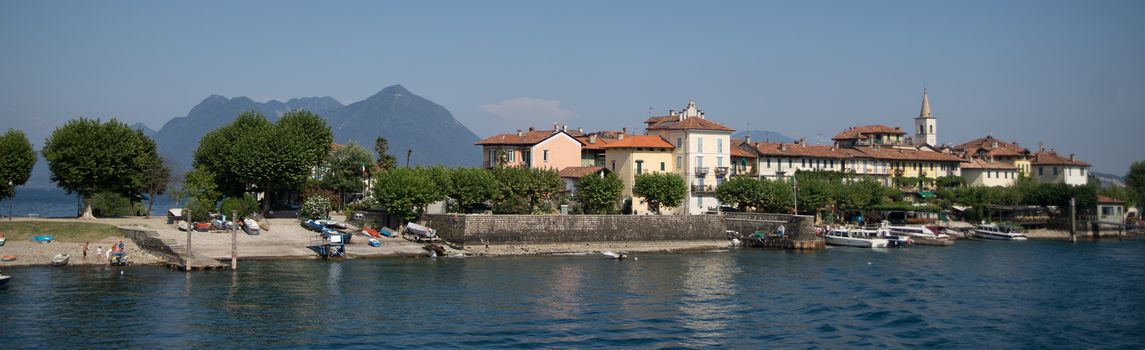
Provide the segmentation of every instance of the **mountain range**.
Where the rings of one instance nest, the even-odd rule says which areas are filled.
[[[793,142],[794,139],[785,135],[773,131],[759,130],[744,130],[742,131],[738,131],[732,134],[731,137],[741,139],[748,135],[750,135],[753,142]]]
[[[316,97],[296,98],[283,102],[273,100],[262,103],[243,97],[228,98],[217,95],[209,96],[190,110],[186,116],[173,118],[153,133],[160,153],[167,158],[177,173],[190,169],[194,152],[201,137],[210,131],[230,123],[240,114],[247,111],[255,111],[274,121],[287,112],[298,109],[304,109],[323,117],[331,128],[336,143],[345,144],[353,141],[372,151],[376,136],[385,137],[389,142],[389,152],[403,165],[407,150],[412,150],[410,165],[439,164],[449,166],[474,166],[480,163],[479,152],[473,144],[479,137],[455,119],[447,109],[406,89],[400,85],[393,85],[364,100],[345,105],[330,97]],[[141,124],[136,124],[145,134],[152,131]]]

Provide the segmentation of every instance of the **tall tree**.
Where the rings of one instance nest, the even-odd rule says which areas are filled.
[[[431,179],[424,168],[396,168],[379,173],[375,178],[375,182],[372,193],[376,201],[382,205],[388,213],[399,216],[408,221],[416,219],[423,207],[436,201],[444,199],[443,193],[437,188],[437,184]]]
[[[1125,182],[1128,189],[1135,194],[1134,196],[1138,204],[1145,203],[1145,160],[1142,161],[1134,162],[1130,165],[1130,169],[1125,176]]]
[[[453,199],[457,204],[459,209],[464,212],[476,205],[494,199],[497,193],[498,186],[497,181],[489,171],[483,168],[467,167],[454,168],[450,176],[449,197]]]
[[[25,184],[29,178],[37,156],[31,144],[23,132],[15,129],[8,129],[0,138],[0,201],[15,196],[15,187]]]
[[[144,184],[148,197],[148,207],[146,217],[150,219],[150,214],[157,196],[161,195],[166,191],[170,178],[170,170],[165,159],[161,155],[148,160],[146,169],[147,173],[144,180]]]
[[[373,166],[373,156],[369,150],[352,141],[346,145],[333,150],[330,154],[324,168],[324,173],[321,179],[322,187],[336,191],[343,202],[345,201],[345,194],[362,192],[365,187],[364,178]]]
[[[551,200],[558,194],[564,191],[564,184],[555,170],[548,170],[523,167],[496,167],[491,170],[499,186],[496,202],[503,209],[498,212],[505,213],[530,214],[538,212],[538,206]],[[505,205],[518,203],[522,205]]]
[[[375,151],[377,154],[377,159],[376,163],[379,168],[383,170],[386,170],[394,168],[396,164],[396,157],[388,153],[388,140],[380,136],[375,139]]]
[[[139,198],[144,191],[148,163],[159,157],[154,141],[142,133],[114,119],[106,123],[91,119],[79,118],[68,122],[54,131],[45,142],[42,152],[49,165],[52,181],[69,193],[78,193],[85,203],[82,218],[93,219],[90,204],[91,196],[102,191],[112,192],[132,198]]]
[[[321,117],[304,110],[295,110],[284,114],[276,123],[271,123],[263,116],[254,112],[243,113],[231,124],[211,131],[202,138],[195,154],[194,166],[214,173],[223,193],[236,197],[249,190],[266,192],[262,208],[269,209],[271,195],[278,189],[300,190],[330,151],[333,136],[329,127]]]
[[[682,177],[677,174],[667,173],[647,173],[635,176],[635,183],[633,187],[633,193],[635,196],[642,197],[644,202],[648,204],[649,209],[658,214],[659,214],[662,207],[677,207],[685,198],[688,190],[687,185]]]
[[[580,203],[586,214],[615,214],[617,211],[617,205],[623,192],[623,183],[615,174],[610,173],[605,176],[601,176],[594,174],[587,176],[579,180],[576,184],[577,191],[575,197],[576,201]]]

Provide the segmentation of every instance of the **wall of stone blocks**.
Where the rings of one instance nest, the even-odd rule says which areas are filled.
[[[662,241],[721,240],[727,238],[723,217],[712,215],[671,216],[637,215],[472,215],[445,214],[441,215],[423,215],[424,224],[435,229],[440,237],[455,244],[516,243],[607,242],[612,241]]]

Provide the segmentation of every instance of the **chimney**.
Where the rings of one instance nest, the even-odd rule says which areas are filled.
[[[1076,159],[1075,154],[1070,154],[1069,158],[1071,162],[1076,161]]]
[[[745,143],[750,143],[751,141],[751,137],[750,135],[746,135],[745,138]]]
[[[567,124],[563,124],[565,125],[562,125],[562,131],[563,131],[567,132],[568,128],[567,129]]]
[[[623,131],[620,133],[625,134],[627,133],[627,131],[626,127],[623,127],[622,130]]]
[[[779,148],[781,152],[785,152],[787,151],[787,147],[785,143],[780,143],[780,147]]]
[[[801,146],[805,146],[805,138],[802,138],[802,137],[798,140],[798,144]]]
[[[619,134],[617,139],[619,140],[623,140],[625,136],[624,132],[623,134],[622,132],[621,134]]]
[[[523,136],[523,133],[521,129],[517,129],[517,133],[516,133],[518,137]]]
[[[554,127],[553,131],[555,132],[560,130],[560,126],[559,123],[554,123]]]
[[[583,131],[583,127],[578,127],[578,130],[577,128],[578,133],[579,133],[583,134],[584,130]]]
[[[590,144],[595,144],[597,140],[597,135],[595,134],[590,134],[588,139]]]
[[[528,129],[528,131],[533,132],[531,131],[535,131],[535,128],[531,126]]]

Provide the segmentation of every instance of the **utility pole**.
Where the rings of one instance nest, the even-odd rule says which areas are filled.
[[[184,267],[186,272],[190,273],[191,269],[191,245],[192,233],[194,229],[194,225],[191,219],[192,217],[190,208],[185,208],[185,218],[188,224],[187,228],[186,243],[186,254],[184,257],[184,261],[185,265]]]
[[[407,152],[406,164],[404,165],[408,168],[409,166],[410,158],[412,154],[413,150],[412,149],[408,149]]]
[[[794,205],[795,215],[798,215],[798,193],[797,178],[793,173],[792,177],[793,183]]]
[[[231,265],[232,271],[237,270],[237,230],[235,229],[235,225],[232,224],[230,228],[231,233],[232,237],[232,246]],[[237,221],[237,212],[232,210],[232,220]]]
[[[1076,228],[1075,219],[1076,203],[1075,198],[1070,198],[1070,216],[1069,221],[1070,229],[1069,227],[1070,234],[1070,238],[1071,242],[1076,242]]]

